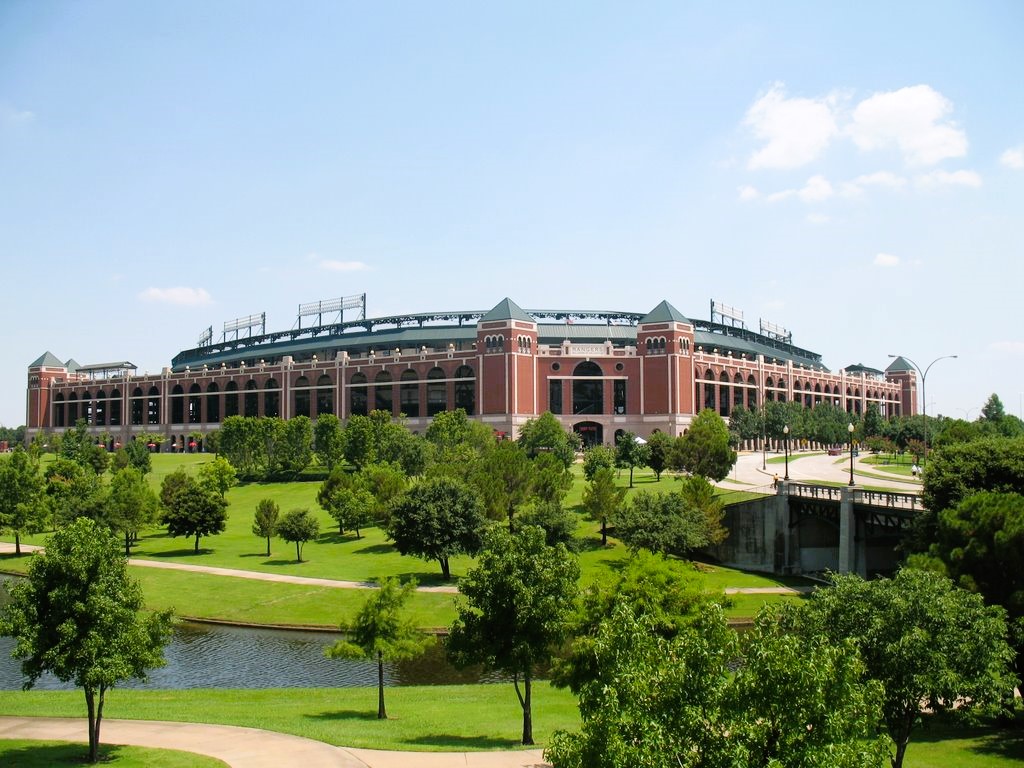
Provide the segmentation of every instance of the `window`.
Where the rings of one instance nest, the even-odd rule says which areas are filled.
[[[417,418],[420,414],[418,374],[412,369],[407,369],[401,374],[400,381],[400,409],[402,413],[411,418]]]
[[[144,395],[141,388],[136,387],[132,392],[129,405],[130,415],[130,424],[134,426],[143,424],[143,409],[144,405],[143,400]]]
[[[171,421],[175,424],[180,424],[184,423],[184,392],[183,388],[180,384],[174,386],[171,393]]]
[[[445,377],[444,371],[440,368],[436,367],[429,371],[427,377],[428,381],[427,388],[427,416],[433,416],[446,410],[447,404],[446,386],[443,380]]]
[[[66,423],[65,420],[65,404],[63,395],[57,394],[55,400],[55,427],[64,427]]]
[[[351,415],[367,415],[368,396],[366,387],[367,377],[362,372],[357,372],[351,377],[350,402],[350,409]]]
[[[105,426],[107,417],[106,410],[106,395],[103,390],[99,390],[96,395],[94,410],[94,422],[96,425]]]
[[[599,414],[604,412],[603,398],[604,394],[601,368],[595,362],[588,361],[580,363],[576,366],[573,373],[574,377],[588,377],[586,378],[574,378],[572,387],[573,391],[573,414]]]
[[[279,386],[275,379],[269,379],[264,386],[264,416],[276,418],[280,416],[280,395]]]
[[[474,373],[472,369],[468,366],[463,365],[456,369],[454,376],[456,380],[454,386],[454,407],[463,409],[467,415],[473,415],[475,407],[475,388]]]
[[[334,413],[334,409],[333,396],[334,392],[332,379],[327,374],[322,374],[317,381],[317,388],[316,392],[317,398],[317,414],[325,414]]]
[[[249,417],[259,417],[259,405],[258,384],[253,380],[249,380],[246,384],[244,398],[244,416]]]
[[[160,393],[156,386],[151,386],[148,392],[146,411],[147,411],[147,424],[152,425],[160,424]]]
[[[563,413],[563,400],[562,395],[563,389],[562,384],[562,380],[558,379],[552,379],[548,381],[549,387],[549,397],[548,410],[553,414],[559,415]]]
[[[109,413],[108,423],[112,426],[119,426],[121,423],[121,417],[122,407],[121,394],[119,390],[115,389],[111,393],[108,403]]]
[[[219,387],[215,382],[211,382],[207,387],[206,402],[207,414],[206,421],[212,423],[218,423],[220,420],[220,402]]]
[[[238,387],[237,383],[233,381],[229,381],[225,388],[225,405],[224,409],[225,413],[225,417],[238,416],[240,412],[239,407],[239,400]]]
[[[386,371],[381,371],[376,375],[374,383],[374,406],[375,410],[383,410],[390,414],[393,410],[392,375]]]
[[[613,387],[613,406],[615,414],[625,414],[627,406],[627,380],[614,380]]]
[[[310,417],[311,413],[310,408],[311,400],[309,388],[309,380],[306,376],[301,376],[294,382],[293,410],[295,416],[303,416]]]
[[[188,422],[191,424],[198,424],[201,420],[201,388],[197,383],[193,383],[190,388],[190,392],[188,400]]]

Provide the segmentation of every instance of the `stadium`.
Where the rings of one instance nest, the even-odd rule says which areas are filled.
[[[612,443],[622,432],[683,434],[696,413],[707,407],[727,418],[736,405],[751,408],[770,400],[799,402],[808,408],[826,401],[859,416],[874,402],[884,417],[916,413],[916,379],[914,367],[899,357],[884,371],[858,364],[832,371],[823,364],[821,355],[793,345],[791,331],[761,320],[756,331],[747,328],[742,311],[711,301],[709,320],[690,320],[665,300],[646,313],[568,310],[525,310],[506,297],[488,311],[439,312],[368,318],[365,294],[301,305],[292,329],[267,333],[265,313],[225,322],[218,342],[211,326],[204,331],[195,347],[179,352],[161,373],[140,375],[130,361],[82,365],[47,352],[28,366],[27,421],[29,439],[39,432],[61,432],[84,418],[91,433],[113,446],[141,435],[162,435],[163,450],[183,451],[201,448],[203,436],[231,415],[291,418],[332,413],[342,419],[380,409],[405,418],[408,428],[421,433],[436,413],[461,408],[503,436],[515,438],[524,422],[548,410],[587,444]]]

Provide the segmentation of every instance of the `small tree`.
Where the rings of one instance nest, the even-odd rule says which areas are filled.
[[[360,529],[371,522],[376,502],[367,485],[366,477],[361,472],[353,473],[339,467],[335,469],[323,483],[318,493],[317,500],[321,507],[331,515],[338,523],[339,533],[343,533],[347,529],[355,529],[356,537],[360,539]]]
[[[15,637],[14,657],[21,659],[26,688],[32,687],[43,673],[51,673],[64,682],[71,681],[84,691],[89,719],[89,761],[95,763],[99,758],[99,741],[106,691],[128,678],[145,679],[146,670],[163,664],[162,648],[169,638],[171,621],[170,611],[142,615],[143,599],[139,585],[128,576],[126,559],[120,556],[115,540],[94,522],[81,518],[52,536],[45,551],[33,557],[26,580],[10,587],[11,601],[0,613],[0,634]]]
[[[681,463],[688,472],[718,481],[725,478],[736,462],[737,454],[730,446],[728,429],[723,419],[714,410],[704,409],[694,419],[688,431],[682,438],[678,448]]]
[[[543,452],[556,457],[566,470],[573,464],[579,445],[579,435],[565,430],[556,417],[548,411],[536,418],[527,420],[520,429],[518,443],[531,458]]]
[[[237,470],[225,457],[217,456],[210,462],[200,465],[198,472],[199,482],[209,489],[219,494],[222,498],[226,497],[227,491],[237,483]]]
[[[597,470],[589,484],[584,488],[582,496],[582,505],[585,512],[590,519],[601,522],[602,547],[607,545],[607,521],[615,516],[622,506],[626,493],[626,489],[617,487],[612,469],[606,467],[602,467]]]
[[[614,469],[616,462],[616,454],[614,450],[608,446],[602,445],[596,445],[584,451],[583,468],[584,477],[587,481],[591,481],[598,470],[603,467]]]
[[[319,522],[308,509],[295,509],[284,516],[278,524],[277,529],[278,534],[283,540],[295,543],[296,547],[297,562],[302,562],[302,549],[305,542],[315,540],[319,534]]]
[[[435,560],[440,564],[443,578],[450,579],[449,557],[458,554],[476,554],[481,544],[480,533],[486,522],[479,500],[473,491],[459,481],[441,476],[423,481],[412,488],[395,502],[387,525],[387,534],[402,555],[410,554],[429,560]]]
[[[648,456],[647,465],[655,472],[657,481],[660,481],[662,472],[668,465],[669,457],[673,443],[673,439],[668,434],[659,431],[651,434],[647,442],[649,455]]]
[[[168,526],[168,533],[173,537],[181,536],[194,537],[194,551],[198,554],[200,538],[223,532],[226,526],[227,513],[226,512],[227,502],[216,493],[190,479],[185,484],[163,500],[164,508],[161,523]]]
[[[344,459],[344,452],[343,433],[341,423],[336,415],[330,413],[318,415],[313,427],[315,453],[320,463],[330,472]]]
[[[0,461],[0,531],[9,531],[14,534],[16,555],[21,555],[20,537],[27,533],[34,533],[42,529],[44,513],[43,496],[43,483],[38,464],[25,450],[19,448],[5,461]]]
[[[271,539],[277,532],[279,517],[279,505],[271,499],[263,499],[258,502],[255,512],[252,530],[254,535],[266,539],[267,547],[266,557],[271,556]]]
[[[616,459],[618,466],[629,467],[629,487],[633,489],[633,480],[634,468],[638,466],[645,466],[649,460],[650,452],[646,442],[641,440],[633,432],[625,432],[619,437],[616,447]]]
[[[331,658],[364,658],[376,660],[378,668],[378,719],[387,719],[384,695],[384,660],[397,661],[411,658],[419,654],[425,645],[423,635],[417,631],[410,620],[401,615],[404,605],[415,590],[416,580],[411,580],[403,586],[396,577],[385,577],[380,583],[380,588],[370,595],[362,606],[352,624],[342,623],[339,629],[348,636],[325,650],[325,655]]]
[[[451,627],[448,645],[449,654],[457,665],[481,663],[487,668],[500,670],[512,675],[517,696],[523,712],[522,744],[533,745],[532,714],[532,679],[537,665],[550,661],[554,649],[565,637],[567,622],[577,591],[579,565],[563,546],[547,547],[543,530],[530,526],[512,535],[498,527],[490,529],[477,566],[460,581],[460,591],[465,599],[458,607],[459,615]],[[523,692],[519,687],[520,676],[524,683]]]
[[[122,533],[124,537],[125,557],[129,557],[132,542],[142,528],[156,521],[159,501],[140,471],[131,466],[127,466],[115,473],[111,480],[104,506],[104,518],[112,530]]]

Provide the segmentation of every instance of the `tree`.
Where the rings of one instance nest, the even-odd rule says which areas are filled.
[[[1003,420],[1006,415],[1004,406],[997,394],[993,393],[989,397],[981,410],[981,414],[980,418],[985,421],[994,422],[999,422]]]
[[[572,486],[573,476],[558,457],[549,453],[541,453],[532,460],[531,496],[542,501],[560,505],[565,496]]]
[[[631,432],[625,432],[619,437],[616,447],[616,459],[617,465],[629,468],[629,488],[633,488],[633,475],[635,466],[645,466],[649,458],[650,453],[647,444]]]
[[[596,445],[584,451],[583,470],[585,479],[591,481],[598,470],[603,467],[613,469],[616,464],[616,455],[613,449],[604,445]]]
[[[374,429],[369,417],[358,414],[349,417],[344,430],[344,459],[358,469],[375,460]]]
[[[883,434],[883,419],[878,404],[874,402],[869,402],[865,411],[863,423],[863,434],[866,438],[880,436]]]
[[[129,577],[126,560],[119,554],[117,544],[107,532],[88,519],[80,519],[54,534],[45,551],[33,557],[26,580],[10,588],[11,601],[0,613],[0,634],[14,636],[16,644],[12,655],[22,661],[22,673],[26,676],[25,689],[33,686],[43,673],[51,673],[64,682],[72,682],[84,691],[89,719],[89,761],[95,763],[99,758],[99,740],[106,692],[128,678],[145,679],[146,670],[163,664],[162,650],[170,636],[170,611],[141,614],[143,599],[139,584]]]
[[[353,473],[339,467],[333,471],[321,486],[317,498],[318,504],[338,522],[339,533],[343,533],[347,529],[355,529],[356,537],[360,539],[360,529],[371,522],[376,502],[367,485],[366,477],[361,473]]]
[[[657,481],[660,481],[662,473],[667,466],[669,457],[673,443],[673,439],[668,434],[659,431],[651,434],[647,441],[649,456],[648,454],[647,465],[655,472]]]
[[[216,493],[209,490],[197,482],[189,479],[186,483],[167,498],[161,493],[164,509],[160,522],[168,526],[168,534],[173,537],[181,536],[194,537],[194,551],[198,554],[200,538],[223,532],[226,526],[227,513],[226,512],[227,502]]]
[[[226,497],[227,491],[237,483],[237,473],[235,467],[223,457],[217,456],[211,462],[200,465],[198,472],[198,481],[210,490],[219,494],[222,498]]]
[[[473,483],[478,492],[488,515],[492,519],[507,517],[510,531],[513,526],[513,519],[516,509],[528,500],[533,486],[534,476],[534,467],[522,448],[514,442],[504,441],[495,444],[484,453],[478,463],[472,476]]]
[[[313,429],[308,416],[300,415],[287,420],[275,420],[275,437],[272,457],[270,461],[271,471],[284,477],[293,478],[309,466],[313,456]]]
[[[579,566],[563,546],[547,547],[542,529],[526,527],[514,534],[495,527],[489,531],[477,565],[459,583],[464,600],[458,605],[458,616],[449,630],[448,653],[457,665],[481,663],[487,668],[511,674],[523,714],[522,744],[533,745],[532,718],[532,680],[536,667],[550,660],[555,647],[564,639],[571,607],[576,595]],[[525,684],[522,693],[519,688],[520,676]]]
[[[301,555],[304,543],[316,539],[319,534],[319,522],[308,509],[295,509],[285,515],[278,524],[277,533],[285,541],[295,543],[296,547],[297,562],[303,562]]]
[[[582,507],[588,518],[601,523],[601,538],[602,546],[607,546],[607,520],[614,518],[622,507],[627,490],[616,486],[613,471],[607,467],[600,467],[582,493]]]
[[[735,463],[738,454],[730,447],[728,429],[720,415],[709,409],[703,409],[692,421],[688,431],[682,438],[678,448],[681,462],[687,472],[717,481],[724,479]]]
[[[315,452],[319,461],[330,473],[344,458],[344,440],[342,427],[339,418],[334,414],[319,414],[313,427]]]
[[[549,501],[536,497],[532,502],[526,505],[515,520],[515,529],[527,526],[535,526],[541,528],[545,533],[545,543],[549,546],[560,544],[564,545],[569,551],[574,552],[578,550],[578,542],[575,536],[577,521],[576,516],[561,506],[560,501]]]
[[[404,473],[398,465],[387,463],[376,463],[365,466],[361,473],[365,480],[366,486],[374,501],[373,518],[379,521],[384,521],[389,511],[391,503],[403,493],[408,488],[408,479]]]
[[[156,520],[159,502],[140,471],[130,465],[115,473],[111,480],[105,503],[105,521],[113,531],[120,532],[124,536],[125,557],[129,557],[132,542],[140,530]]]
[[[536,418],[527,420],[520,429],[518,441],[529,457],[533,458],[544,452],[556,457],[566,470],[573,464],[579,445],[579,435],[565,431],[556,417],[548,411]]]
[[[279,505],[271,499],[266,498],[259,501],[255,510],[252,531],[254,535],[266,539],[267,547],[266,557],[271,556],[271,539],[277,532],[279,517]]]
[[[324,650],[328,658],[365,658],[378,661],[378,719],[387,719],[384,695],[384,660],[397,661],[415,657],[423,650],[424,637],[413,625],[411,620],[402,616],[402,608],[415,590],[417,582],[413,579],[403,585],[394,577],[386,577],[380,581],[379,588],[366,599],[351,624],[343,623],[339,627],[347,637]]]
[[[49,515],[55,526],[73,521],[79,517],[86,517],[97,521],[102,519],[103,488],[99,478],[91,471],[84,468],[78,463],[66,458],[58,456],[44,471],[44,492]]]
[[[43,504],[43,480],[39,472],[39,463],[20,447],[5,461],[0,461],[0,531],[9,531],[14,534],[16,555],[21,556],[20,539],[22,535],[37,532],[42,529],[45,508]]]
[[[252,417],[230,416],[225,418],[220,428],[219,451],[238,471],[240,476],[245,477],[261,476],[267,467],[266,446],[258,419]]]
[[[481,530],[486,522],[478,497],[470,488],[454,479],[441,477],[424,480],[413,487],[395,501],[387,525],[387,534],[402,555],[410,554],[429,560],[435,560],[440,564],[443,579],[451,579],[449,557],[458,554],[475,554],[481,546]]]
[[[690,477],[679,490],[669,493],[638,493],[629,505],[619,511],[613,520],[618,537],[633,551],[643,548],[656,552],[686,556],[692,551],[723,540],[727,531],[721,526],[722,508],[709,483],[702,477]]]
[[[834,576],[832,588],[816,590],[806,607],[805,633],[822,634],[834,642],[852,641],[865,665],[864,677],[881,683],[881,706],[885,727],[896,747],[892,768],[900,768],[913,730],[921,719],[923,702],[936,711],[963,712],[999,702],[1002,694],[1013,686],[1007,668],[1013,654],[1006,642],[1007,630],[1002,607],[985,606],[980,596],[958,588],[946,577],[927,571],[904,568],[892,579],[866,581],[855,575]]]

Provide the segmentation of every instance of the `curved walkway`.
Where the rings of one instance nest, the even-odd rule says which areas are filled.
[[[534,768],[545,765],[541,750],[494,752],[439,753],[401,752],[343,748],[296,736],[242,727],[158,721],[104,720],[101,729],[101,743],[181,750],[206,755],[221,760],[233,768],[284,768],[291,765],[306,768],[410,768]],[[16,739],[88,742],[86,718],[0,717],[0,739]]]

